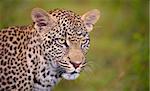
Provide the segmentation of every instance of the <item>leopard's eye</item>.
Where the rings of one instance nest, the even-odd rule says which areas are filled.
[[[58,39],[58,41],[60,44],[64,44],[65,43],[65,39]]]

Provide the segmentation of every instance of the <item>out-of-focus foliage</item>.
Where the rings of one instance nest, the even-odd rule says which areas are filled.
[[[0,28],[3,28],[7,26],[20,25],[26,25],[32,23],[30,15],[31,10],[35,7],[39,7],[45,9],[45,10],[57,8],[64,8],[75,12],[81,15],[87,11],[96,8],[101,11],[101,17],[99,21],[95,26],[93,31],[91,33],[91,46],[87,57],[89,64],[85,70],[78,79],[74,81],[70,81],[64,80],[59,83],[53,91],[149,91],[149,82],[148,78],[149,78],[148,74],[149,66],[149,48],[148,41],[149,43],[148,36],[149,35],[148,22],[149,18],[148,13],[148,8],[149,0],[0,0]]]

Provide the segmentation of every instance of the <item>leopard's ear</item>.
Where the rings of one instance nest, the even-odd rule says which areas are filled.
[[[92,31],[93,27],[93,25],[97,22],[100,17],[100,11],[96,9],[94,9],[92,10],[87,12],[83,15],[82,15],[81,19],[83,20],[88,32]]]
[[[44,30],[44,32],[48,30],[48,28],[51,28],[55,23],[55,22],[51,15],[48,14],[45,10],[38,8],[34,8],[31,13],[31,15],[32,19],[35,24],[35,26],[34,26],[39,32],[43,32]]]

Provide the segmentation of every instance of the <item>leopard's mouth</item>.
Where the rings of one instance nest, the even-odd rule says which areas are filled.
[[[80,74],[81,73],[75,70],[71,72],[66,71],[64,68],[59,68],[57,71],[57,72],[59,75],[59,77],[61,77],[67,80],[74,80],[78,78]]]

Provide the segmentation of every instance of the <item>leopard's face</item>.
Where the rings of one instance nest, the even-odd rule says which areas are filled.
[[[61,60],[58,61],[58,65],[63,69],[62,77],[68,80],[72,80],[76,79],[79,75],[81,70],[83,69],[86,64],[86,55],[89,48],[90,43],[89,45],[90,40],[89,37],[89,33],[84,30],[80,30],[85,28],[83,27],[84,28],[80,28],[76,30],[72,30],[72,32],[67,32],[68,34],[63,39],[63,37],[58,40],[60,45],[65,45],[61,47],[61,50],[63,50],[62,54],[63,53],[64,53]]]
[[[65,79],[69,80],[73,80],[77,78],[80,74],[80,73],[83,69],[83,68],[86,64],[86,55],[89,48],[90,43],[89,34],[93,27],[93,24],[95,24],[99,17],[99,11],[95,10],[90,11],[86,13],[82,16],[77,15],[71,11],[63,10],[56,10],[52,12],[48,13],[40,9],[34,9],[32,13],[32,17],[34,22],[35,22],[35,27],[39,32],[43,38],[43,41],[41,45],[44,46],[45,50],[45,59],[47,60],[51,60],[51,62],[54,67],[58,67],[58,72],[60,72],[62,77]]]

